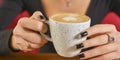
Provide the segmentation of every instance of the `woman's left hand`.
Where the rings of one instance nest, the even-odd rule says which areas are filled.
[[[120,57],[120,32],[117,31],[114,25],[108,24],[100,24],[93,26],[87,29],[85,32],[81,33],[82,34],[88,33],[86,34],[88,35],[83,37],[89,37],[89,39],[78,45],[82,45],[81,46],[83,50],[86,48],[93,47],[95,47],[91,49],[86,51],[81,52],[79,56],[80,58],[80,60],[84,59],[95,60],[110,60],[119,59]]]

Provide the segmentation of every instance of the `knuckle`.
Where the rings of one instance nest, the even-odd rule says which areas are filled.
[[[102,42],[100,43],[106,44],[104,43],[108,43],[108,36],[106,35],[102,35],[100,39],[102,39],[100,41]],[[103,39],[103,37],[104,37],[104,38]]]
[[[17,31],[15,31],[12,33],[16,36],[20,35],[21,34]]]
[[[116,26],[112,24],[109,24],[109,27],[111,27],[111,30],[117,31],[116,28]]]
[[[111,24],[108,25],[112,28],[115,28],[115,25]]]
[[[17,36],[21,35],[20,31],[15,29],[13,31],[13,35]]]
[[[42,29],[43,24],[44,23],[40,22],[36,24],[36,29],[41,31]]]
[[[25,24],[25,21],[29,19],[26,17],[22,17],[24,18],[20,18],[18,22],[18,24]]]
[[[41,15],[43,14],[39,11],[35,11],[33,15],[31,16],[34,17],[37,15]]]
[[[39,11],[35,11],[34,14],[41,14],[41,12]]]

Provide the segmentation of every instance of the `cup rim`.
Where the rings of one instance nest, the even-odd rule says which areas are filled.
[[[61,23],[72,24],[78,24],[88,22],[92,21],[91,20],[91,19],[88,15],[75,13],[57,13],[59,14],[55,14],[49,17],[49,21],[50,20]],[[59,21],[53,20],[53,17],[55,17],[59,15],[61,15],[62,14],[69,14],[82,15],[88,17],[88,20],[84,21],[84,22],[72,23],[63,22]]]

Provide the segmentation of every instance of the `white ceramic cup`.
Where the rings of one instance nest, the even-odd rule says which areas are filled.
[[[75,39],[74,37],[81,32],[82,32],[87,28],[90,26],[91,19],[87,16],[85,14],[84,17],[87,17],[88,20],[86,21],[84,21],[84,18],[82,18],[84,22],[72,23],[60,22],[53,19],[53,18],[57,16],[62,15],[62,12],[61,14],[57,14],[50,17],[48,22],[50,27],[51,38],[50,38],[44,34],[42,32],[41,35],[42,35],[48,40],[53,42],[55,49],[60,56],[67,57],[73,57],[79,54],[81,50],[82,49],[77,49],[76,45],[81,43],[82,42],[86,40],[86,37],[81,38],[79,39]],[[78,15],[80,14],[69,13],[68,14],[74,15]],[[64,17],[67,19],[71,19],[70,15],[69,17]],[[74,19],[74,17],[71,18]],[[65,14],[67,14],[66,12]]]

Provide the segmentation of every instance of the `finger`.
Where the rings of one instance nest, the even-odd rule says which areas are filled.
[[[109,36],[114,37],[114,42],[116,39],[116,34],[111,33],[107,33],[107,34],[100,35],[93,38],[87,40],[77,45],[83,45],[82,49],[83,48],[86,48],[93,47],[106,44],[111,42],[109,40],[110,37],[107,35],[111,35]]]
[[[36,11],[30,18],[30,19],[39,21],[45,23],[45,17],[43,15],[40,11]],[[42,28],[43,28],[42,32],[44,33],[48,30],[47,27],[49,27],[45,24],[43,24]]]
[[[40,36],[41,35],[36,32],[27,30],[27,31],[23,29],[21,29],[19,33],[19,35],[27,41],[32,43],[41,44],[42,40],[42,37]]]
[[[36,21],[28,18],[21,18],[18,22],[18,26],[22,28],[24,28],[35,31],[39,31],[40,32],[42,30],[43,26],[43,22]]]
[[[48,41],[44,40],[39,44],[37,44],[31,43],[24,39],[19,36],[15,37],[12,38],[14,38],[14,42],[12,43],[16,43],[13,45],[15,45],[17,49],[18,51],[18,49],[23,51],[26,52],[31,51],[38,48],[42,47],[45,43],[48,43],[46,42]],[[16,40],[16,38],[17,38],[17,39]]]
[[[30,19],[34,20],[45,23],[45,18],[40,11],[36,11],[30,18]],[[48,29],[46,28],[49,27],[45,24],[43,24],[42,27],[43,28],[41,32],[45,33]]]
[[[86,30],[88,34],[87,36],[93,36],[91,35],[101,34],[113,32],[117,32],[116,27],[114,25],[110,24],[98,24],[100,25],[96,25],[91,27]]]
[[[45,19],[45,18],[41,12],[39,11],[35,11],[37,12],[34,12],[32,16],[29,18],[31,19],[40,21]]]
[[[28,42],[29,44],[29,48],[34,49],[40,48],[45,45],[48,41],[43,38],[42,38],[41,42],[39,44]]]
[[[83,49],[96,46],[101,45],[108,43],[108,36],[106,35],[102,35],[95,37],[85,41],[81,43],[81,42],[78,44],[77,45],[80,50],[82,48]]]
[[[44,44],[43,43],[39,44],[30,43],[29,41],[29,47],[27,48],[32,49],[37,49],[43,46]]]
[[[28,42],[23,39],[24,38],[18,37],[14,37],[14,38],[16,41],[16,45],[18,49],[25,52],[30,51],[32,51],[32,49],[28,49]]]
[[[28,52],[33,50],[34,49],[29,49],[27,46],[26,48],[22,46],[25,46],[22,44],[18,44],[19,49],[24,52]]]
[[[111,53],[110,53],[103,55],[90,59],[91,60],[119,60],[120,57],[120,53],[118,52],[113,52]]]
[[[111,43],[111,44],[100,46],[90,50],[84,52],[79,55],[81,59],[85,59],[97,56],[101,55],[115,51],[120,47],[115,43]]]
[[[29,43],[29,47],[27,48],[34,49],[40,48],[40,45],[38,44]]]
[[[74,38],[74,39],[78,39],[84,37],[91,37],[89,38],[94,37],[95,37],[95,36],[107,33],[117,32],[119,31],[117,31],[115,26],[111,24],[97,24],[99,25],[95,25],[89,28],[84,31],[77,34]],[[109,27],[108,28],[108,26],[109,26]]]

